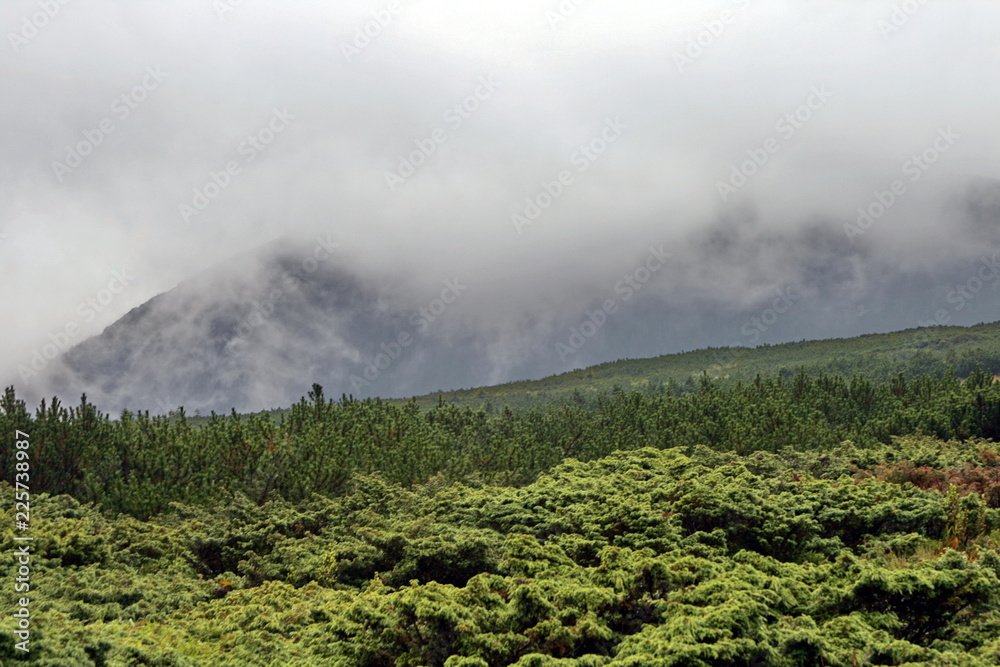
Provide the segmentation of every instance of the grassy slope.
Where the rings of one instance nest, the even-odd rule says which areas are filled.
[[[861,374],[873,379],[888,379],[898,373],[944,372],[950,365],[960,374],[967,372],[962,363],[977,363],[987,370],[1000,372],[1000,322],[966,327],[942,327],[913,329],[885,334],[874,334],[851,338],[800,342],[754,348],[713,348],[645,359],[624,359],[537,380],[521,381],[490,387],[436,393],[418,397],[417,401],[424,408],[436,403],[440,397],[447,402],[479,408],[488,403],[495,407],[522,406],[569,399],[576,390],[584,394],[612,391],[616,386],[626,390],[645,389],[657,383],[681,384],[705,372],[710,378],[725,381],[752,381],[756,375],[771,376],[803,369],[811,373]]]

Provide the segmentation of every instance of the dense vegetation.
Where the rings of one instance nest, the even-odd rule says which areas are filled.
[[[828,374],[814,368],[747,378],[647,383],[640,391],[570,392],[557,402],[501,410],[352,399],[328,400],[320,387],[279,416],[229,414],[191,420],[182,409],[168,416],[125,413],[113,420],[85,400],[69,408],[54,398],[32,411],[8,388],[0,400],[0,471],[0,569],[15,571],[13,433],[31,434],[32,652],[15,650],[14,585],[0,586],[0,662],[60,666],[302,665],[448,667],[647,667],[698,665],[1000,665],[1000,389],[992,369],[881,370],[873,361],[865,376]]]
[[[415,399],[422,408],[431,407],[440,397],[452,404],[477,408],[489,405],[527,407],[569,399],[577,392],[588,397],[620,387],[626,390],[648,390],[663,384],[669,388],[686,385],[704,373],[724,385],[750,382],[758,375],[769,377],[780,375],[787,379],[801,370],[809,374],[860,375],[870,380],[886,382],[902,372],[906,380],[929,374],[940,375],[950,370],[962,377],[977,369],[1000,375],[1000,321],[971,327],[931,327],[849,338],[746,347],[711,348],[647,359],[624,359],[537,380],[515,382],[491,387],[435,393]]]
[[[943,439],[1000,438],[1000,387],[989,374],[976,371],[962,382],[950,373],[879,383],[856,377],[797,375],[788,380],[778,377],[724,387],[704,377],[696,384],[669,392],[661,386],[651,393],[625,392],[522,410],[483,411],[442,404],[423,412],[413,402],[399,406],[376,399],[328,401],[318,386],[276,423],[265,415],[213,415],[196,426],[180,410],[173,418],[126,413],[113,421],[84,399],[77,407],[64,408],[57,399],[43,403],[32,416],[10,388],[0,400],[0,433],[27,432],[33,437],[33,491],[71,495],[83,502],[97,502],[105,509],[146,518],[166,509],[170,502],[202,504],[223,502],[240,493],[258,504],[277,497],[294,502],[319,494],[342,494],[354,474],[380,473],[388,481],[410,486],[440,476],[445,480],[508,485],[526,484],[564,459],[593,460],[623,449],[707,446],[741,454],[793,446],[800,450],[824,450],[850,440],[864,447],[890,443],[893,436],[921,434]],[[6,480],[13,480],[14,449],[0,449],[0,467]]]
[[[1000,661],[1000,564],[996,544],[999,457],[991,445],[910,438],[872,449],[848,446],[825,452],[737,455],[698,447],[690,453],[646,448],[586,463],[567,461],[524,488],[448,484],[440,478],[408,490],[377,475],[355,476],[343,495],[257,504],[239,496],[222,506],[175,505],[150,521],[106,515],[65,495],[38,498],[35,521],[36,628],[32,658],[44,665],[413,665],[482,666],[844,665],[993,665]],[[9,664],[16,659],[9,616],[0,621],[0,655]],[[0,557],[6,570],[14,566],[8,534]],[[7,490],[0,521],[11,525],[11,493]],[[9,586],[0,595],[4,610],[13,605]]]

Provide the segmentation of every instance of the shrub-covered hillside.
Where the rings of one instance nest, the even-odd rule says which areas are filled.
[[[708,449],[639,449],[585,463],[569,460],[523,488],[448,483],[440,476],[409,490],[376,474],[353,477],[343,495],[257,504],[238,496],[218,506],[175,505],[149,521],[105,514],[66,495],[36,498],[34,525],[35,629],[31,662],[40,665],[201,665],[484,666],[901,665],[996,665],[1000,660],[1000,557],[997,552],[1000,458],[990,443],[907,438],[877,448],[839,447],[828,452],[722,453]],[[5,664],[17,664],[10,615],[0,619],[0,654]],[[13,569],[11,531],[5,531],[0,551],[4,572]],[[0,523],[12,526],[12,491],[4,486]],[[12,586],[0,591],[0,609],[14,608]]]
[[[646,359],[623,359],[536,380],[527,380],[490,387],[433,393],[416,399],[421,407],[430,407],[440,398],[452,404],[477,408],[487,405],[528,407],[573,398],[576,393],[588,397],[615,389],[654,391],[663,386],[669,391],[695,382],[703,374],[726,385],[752,381],[756,375],[790,377],[801,370],[812,377],[822,374],[859,375],[869,380],[888,381],[900,374],[907,379],[933,374],[939,375],[950,370],[963,377],[979,368],[994,374],[1000,373],[1000,321],[968,327],[928,327],[842,339],[831,339],[759,346],[755,348],[733,347],[704,349]]]

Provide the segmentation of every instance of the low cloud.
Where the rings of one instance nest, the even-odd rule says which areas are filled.
[[[571,13],[557,3],[487,2],[459,10],[442,0],[295,4],[250,0],[223,4],[186,0],[167,5],[17,1],[0,8],[7,46],[0,59],[5,85],[0,211],[0,263],[6,276],[0,373],[17,383],[18,369],[75,325],[74,342],[93,336],[142,303],[217,264],[287,235],[300,243],[327,236],[341,246],[342,267],[389,311],[402,313],[431,300],[444,281],[460,277],[470,289],[450,313],[452,336],[481,341],[483,382],[530,372],[532,355],[552,355],[552,347],[655,245],[673,256],[643,291],[643,306],[607,325],[574,359],[581,361],[682,348],[697,337],[678,334],[638,343],[623,327],[644,323],[644,313],[671,308],[736,343],[744,313],[764,312],[775,290],[791,286],[833,311],[911,275],[948,275],[996,247],[994,178],[1000,177],[999,91],[987,86],[1000,50],[989,31],[1000,11],[990,2],[923,3],[914,11],[888,0],[852,5],[765,0],[673,7],[655,3],[575,3]],[[130,280],[88,320],[79,310],[124,269]],[[810,330],[795,308],[766,335],[796,338]],[[914,323],[929,316],[916,305],[890,321]],[[609,140],[609,118],[625,129]],[[934,163],[915,166],[933,148]],[[955,138],[940,150],[942,131]]]

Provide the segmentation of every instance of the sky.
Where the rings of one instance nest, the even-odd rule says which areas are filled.
[[[11,378],[45,345],[65,347],[97,334],[133,308],[207,268],[287,234],[333,245],[354,273],[420,303],[457,278],[470,286],[461,317],[516,337],[525,323],[579,313],[658,250],[672,259],[648,289],[682,304],[710,300],[748,308],[806,269],[790,258],[815,235],[852,250],[855,260],[912,270],[973,256],[995,241],[984,233],[957,233],[945,213],[955,187],[969,177],[1000,179],[1000,87],[998,81],[1000,6],[992,2],[742,0],[687,3],[489,0],[465,3],[436,0],[360,1],[184,0],[122,3],[105,0],[8,0],[0,6],[0,90],[0,269],[3,275],[0,377]],[[888,210],[852,232],[861,210],[879,212],[879,201]]]

